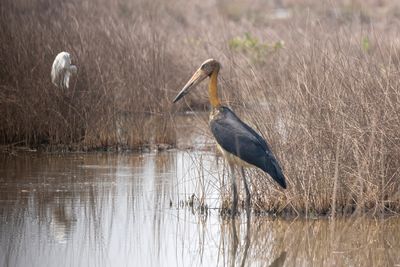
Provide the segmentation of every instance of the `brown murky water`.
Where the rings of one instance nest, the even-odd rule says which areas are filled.
[[[331,222],[327,220],[288,220],[252,217],[250,222],[243,216],[235,220],[227,220],[218,215],[219,194],[225,190],[221,182],[224,171],[216,172],[221,165],[212,154],[174,151],[154,154],[52,154],[23,154],[13,157],[0,155],[0,266],[400,266],[400,220],[394,218],[382,220],[355,218]],[[198,199],[203,199],[210,209],[208,215],[200,214],[188,206],[181,205],[194,193]]]

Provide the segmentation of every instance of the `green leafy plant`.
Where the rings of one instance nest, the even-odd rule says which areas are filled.
[[[243,37],[236,37],[232,38],[229,42],[229,47],[234,50],[239,51],[249,56],[255,62],[259,62],[264,60],[269,53],[276,51],[284,47],[284,41],[278,41],[274,43],[270,43],[264,42],[260,40],[256,37],[247,32]]]
[[[368,52],[370,49],[370,42],[368,36],[365,36],[362,40],[362,49],[366,52]]]

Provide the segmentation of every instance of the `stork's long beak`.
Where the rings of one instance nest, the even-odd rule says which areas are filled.
[[[174,104],[184,96],[193,88],[208,76],[206,72],[201,69],[198,69],[191,78],[186,84],[183,88],[178,94],[173,101]]]

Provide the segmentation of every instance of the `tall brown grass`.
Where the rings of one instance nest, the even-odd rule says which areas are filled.
[[[275,3],[255,0],[246,3],[242,1],[146,1],[102,0],[80,1],[6,1],[0,7],[0,89],[0,143],[23,143],[29,145],[47,144],[84,148],[109,147],[138,147],[153,143],[165,143],[175,145],[176,139],[172,113],[188,106],[204,107],[207,101],[205,90],[197,90],[175,109],[169,102],[197,66],[207,58],[213,57],[221,61],[220,92],[222,97],[238,114],[266,137],[282,165],[290,187],[283,193],[263,174],[254,170],[248,171],[252,184],[254,209],[261,211],[284,212],[309,216],[317,214],[396,213],[400,212],[399,163],[400,150],[399,33],[400,6],[392,1],[279,1]],[[49,76],[52,61],[57,53],[64,50],[69,51],[79,69],[70,90],[62,91],[52,86]]]
[[[0,133],[1,143],[15,143],[36,146],[41,144],[59,146],[64,146],[69,149],[88,149],[92,148],[126,146],[134,149],[155,141],[173,145],[175,141],[174,132],[168,125],[170,105],[166,92],[167,84],[176,85],[170,76],[179,72],[179,65],[165,49],[166,34],[156,26],[159,22],[154,10],[145,2],[134,3],[138,7],[123,5],[123,1],[36,1],[3,1],[1,7],[1,56]],[[62,90],[55,88],[49,79],[49,73],[54,56],[61,51],[69,51],[79,70],[69,90]]]
[[[367,10],[361,11],[350,16],[339,9],[333,18],[329,16],[332,6],[300,20],[293,18],[293,26],[277,26],[278,38],[269,42],[284,41],[284,47],[266,52],[266,56],[248,63],[242,63],[248,58],[249,50],[237,64],[228,86],[235,87],[237,94],[233,104],[242,113],[242,117],[267,137],[284,168],[289,184],[287,192],[282,192],[268,182],[260,172],[250,171],[253,184],[255,209],[310,216],[329,214],[333,217],[337,214],[397,214],[400,210],[400,138],[400,91],[399,17],[387,11],[386,18],[367,16]],[[369,8],[379,8],[373,5]]]

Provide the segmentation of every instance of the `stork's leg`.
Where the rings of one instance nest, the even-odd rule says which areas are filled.
[[[238,197],[236,181],[234,173],[234,167],[231,163],[230,165],[231,177],[231,184],[233,197],[232,202],[231,214],[233,218],[236,215],[237,211],[238,201]]]
[[[250,214],[250,210],[251,198],[250,192],[247,181],[245,176],[245,172],[243,167],[241,167],[241,172],[245,189],[246,193],[246,201],[245,203],[246,207],[246,211],[248,215]]]
[[[236,260],[238,256],[237,254],[238,244],[239,246],[239,241],[236,228],[236,221],[237,220],[233,219],[231,221],[232,239],[231,237],[232,242],[231,245],[231,249],[230,253],[231,253],[230,257],[230,261],[231,261],[229,266],[235,266]]]

